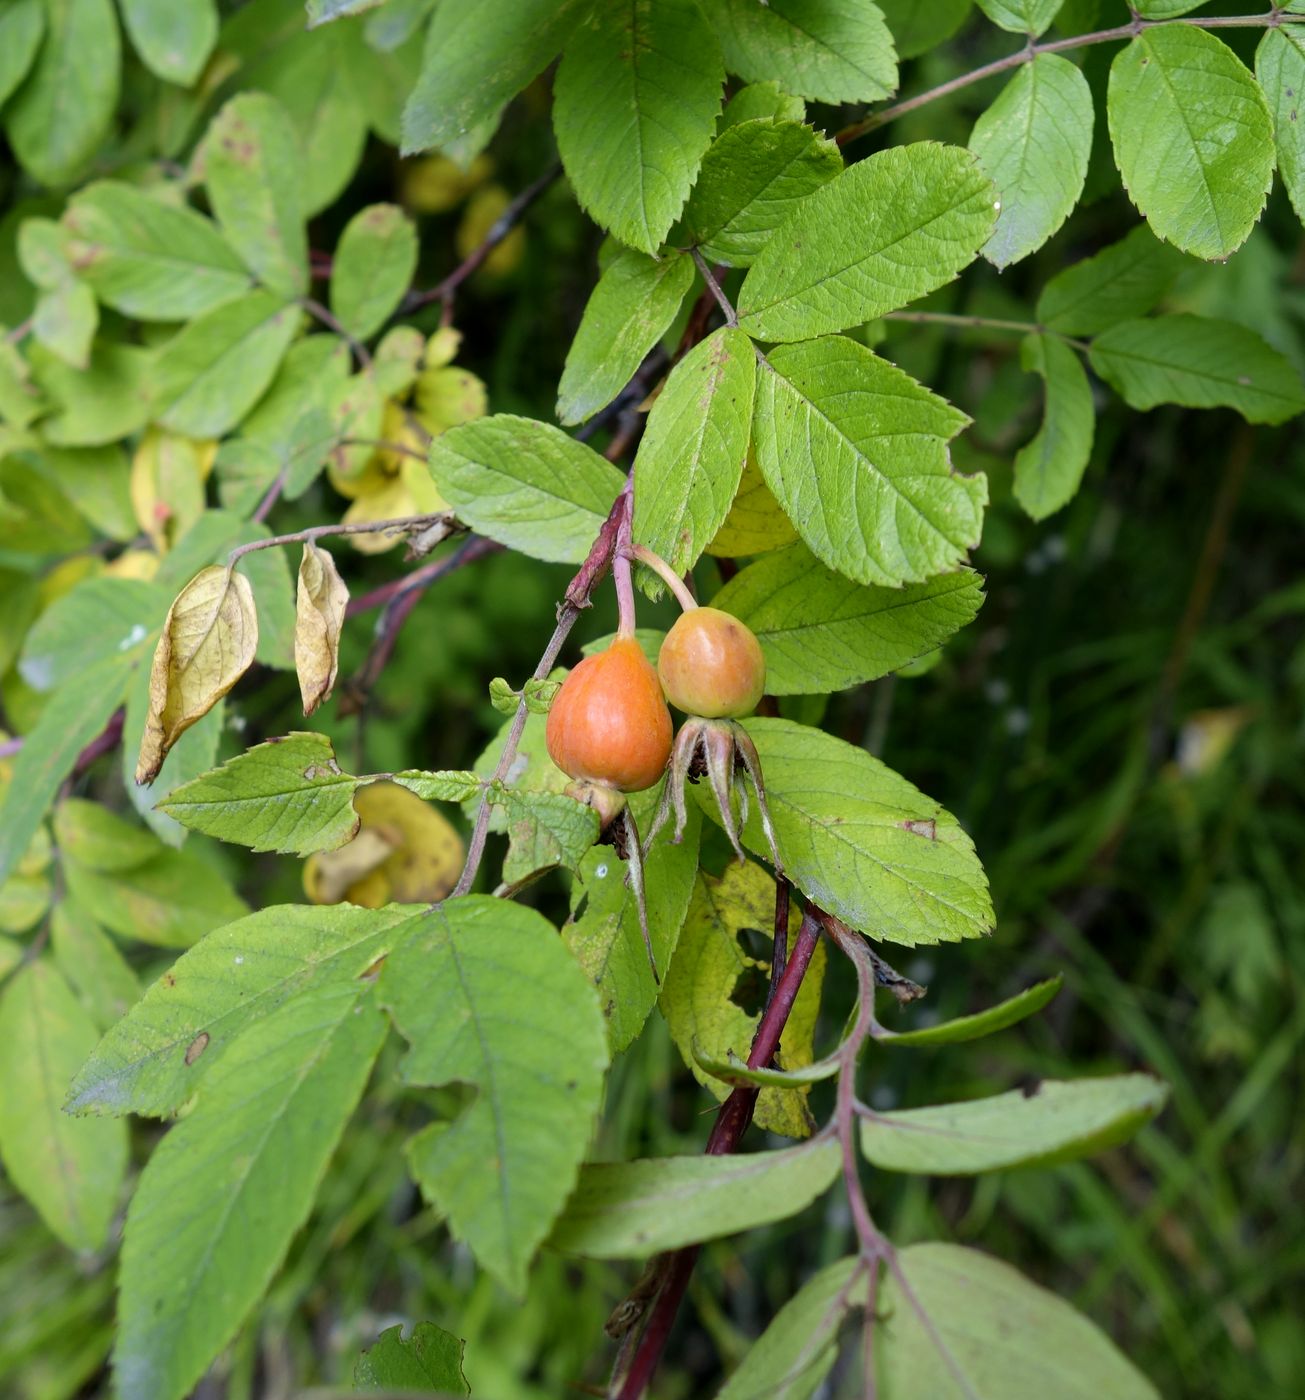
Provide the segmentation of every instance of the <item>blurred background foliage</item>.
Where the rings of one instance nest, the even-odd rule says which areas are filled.
[[[1302,1084],[1305,1032],[1305,631],[1305,475],[1299,426],[1250,428],[1230,412],[1132,411],[1101,391],[1094,458],[1077,499],[1048,522],[1033,524],[1011,500],[1010,460],[1039,424],[1040,388],[1020,367],[1018,335],[893,324],[864,330],[880,349],[975,417],[954,451],[960,468],[988,472],[993,502],[975,563],[988,582],[984,610],[933,665],[831,698],[823,723],[876,753],[956,814],[975,839],[993,885],[999,923],[992,939],[919,955],[899,966],[931,989],[911,1023],[974,1010],[1059,971],[1067,987],[1044,1015],[974,1046],[871,1056],[865,1078],[873,1106],[916,1105],[1003,1090],[1032,1078],[1146,1067],[1171,1082],[1171,1107],[1126,1148],[1060,1168],[950,1181],[875,1176],[870,1200],[894,1241],[947,1237],[986,1248],[1087,1310],[1168,1396],[1296,1395],[1305,1371]],[[198,1393],[207,1397],[279,1397],[344,1380],[358,1349],[394,1320],[431,1319],[464,1335],[472,1392],[496,1400],[545,1400],[601,1383],[608,1353],[601,1322],[635,1280],[629,1267],[541,1259],[523,1304],[480,1276],[406,1178],[400,1147],[425,1110],[395,1086],[370,1094],[331,1169],[316,1213],[264,1308]],[[466,766],[500,725],[486,688],[496,674],[519,683],[536,662],[569,571],[499,554],[441,582],[423,596],[361,715],[333,700],[317,718],[355,772]],[[550,419],[562,362],[594,278],[600,236],[558,182],[457,300],[461,364],[485,380],[492,409]],[[512,106],[489,152],[464,173],[442,156],[399,160],[380,115],[349,161],[306,173],[324,195],[310,242],[328,251],[358,207],[397,199],[420,220],[419,287],[439,281],[553,158],[542,82]],[[111,1322],[112,1257],[74,1258],[0,1185],[0,1392],[31,1400],[103,1393]],[[853,1232],[838,1196],[781,1225],[707,1246],[657,1393],[669,1399],[705,1394],[812,1270],[846,1253]],[[302,95],[336,26],[305,34],[300,3],[258,0],[230,11],[219,64],[189,93],[159,82],[126,50],[119,120],[99,174],[176,161],[220,100],[239,87]],[[1191,264],[1166,303],[1249,324],[1305,371],[1305,241],[1279,190],[1257,232],[1227,266]],[[599,1155],[616,1158],[701,1150],[709,1107],[656,1017],[613,1071]],[[1101,122],[1084,207],[1040,253],[1001,276],[980,263],[925,305],[936,310],[1025,319],[1048,277],[1133,227]],[[10,732],[26,728],[39,701],[12,669],[14,642],[80,544],[56,518],[48,553],[0,551],[0,696]],[[0,322],[22,323],[35,297],[15,261],[18,224],[63,206],[0,153]],[[229,706],[221,756],[302,725],[293,675],[259,670]],[[964,20],[955,40],[905,66],[903,92],[916,92],[1011,50],[1011,37]],[[301,865],[191,838],[257,904],[301,898]],[[964,141],[994,83],[907,117],[891,138]],[[345,505],[324,479],[276,518],[284,531],[339,516]],[[356,595],[397,576],[398,554],[349,557],[339,554]],[[1069,0],[1052,36],[1114,22],[1115,5]],[[78,792],[124,809],[119,765],[110,758],[85,775]],[[852,998],[831,978],[817,1044],[831,1045]],[[346,628],[340,676],[354,675],[371,641],[367,619]],[[576,643],[612,630],[615,612],[604,598],[582,624]],[[1100,89],[1113,49],[1088,50],[1083,68]],[[532,896],[549,912],[563,911],[563,887],[545,882]],[[697,570],[703,597],[719,582],[712,560]],[[816,720],[824,701],[798,701],[785,711]],[[138,1161],[159,1128],[137,1122]],[[816,109],[830,131],[857,113]],[[426,332],[439,325],[438,304],[412,318]],[[1248,61],[1257,35],[1225,35]],[[645,604],[648,626],[670,620]]]

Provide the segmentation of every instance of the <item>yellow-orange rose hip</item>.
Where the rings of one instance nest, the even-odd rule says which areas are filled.
[[[762,696],[765,684],[765,659],[756,636],[745,624],[725,612],[709,607],[698,607],[685,611],[672,627],[661,645],[657,669],[668,700],[684,713],[709,718],[737,718],[750,714]]]
[[[583,659],[566,677],[549,710],[546,731],[547,750],[555,764],[574,779],[603,784],[629,793],[653,786],[663,773],[670,755],[673,733],[671,718],[658,676],[633,637],[618,637],[605,652]]]

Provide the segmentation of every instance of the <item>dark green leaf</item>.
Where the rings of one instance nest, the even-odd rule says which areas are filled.
[[[12,0],[0,14],[0,108],[25,79],[35,58],[45,32],[45,11],[44,0]]]
[[[1035,37],[1041,35],[1051,23],[1064,0],[977,0],[979,7],[994,23],[1007,30],[1016,33],[1026,33]]]
[[[357,1390],[412,1391],[436,1391],[448,1395],[471,1395],[462,1367],[465,1341],[432,1323],[419,1322],[408,1339],[403,1339],[401,1326],[396,1325],[381,1332],[374,1345],[366,1350],[355,1363],[352,1380]]]
[[[942,44],[957,31],[970,14],[972,0],[877,0],[891,30],[899,59],[914,58]]]
[[[1265,32],[1256,53],[1255,64],[1256,76],[1267,100],[1273,120],[1278,167],[1283,183],[1298,217],[1305,220],[1305,124],[1299,119],[1305,88],[1305,37],[1299,26],[1282,26]]]
[[[1184,258],[1173,248],[1158,241],[1145,224],[1140,224],[1121,240],[1054,276],[1044,288],[1037,302],[1037,321],[1049,329],[1070,336],[1093,335],[1120,321],[1142,315],[1151,310],[1168,291],[1184,264]]]

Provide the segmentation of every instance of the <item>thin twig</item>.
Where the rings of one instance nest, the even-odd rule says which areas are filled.
[[[372,357],[366,346],[348,331],[325,305],[311,297],[303,297],[299,303],[301,307],[326,327],[344,339],[361,365],[368,370],[372,367]]]
[[[1008,330],[1025,334],[1042,331],[1043,327],[1034,322],[1002,319],[960,314],[920,311],[896,311],[885,313],[883,319],[918,324],[933,324],[955,326],[963,328]]]
[[[389,440],[363,437],[349,437],[340,440],[339,445],[343,447],[360,446],[385,451],[418,460],[424,463],[428,461],[428,452]]]
[[[264,522],[279,499],[284,489],[288,475],[288,464],[281,467],[271,485],[253,513],[251,519],[260,524]]]
[[[377,533],[413,534],[450,518],[448,511],[369,522],[339,523],[309,527],[300,531],[248,542],[233,549],[228,556],[228,565],[233,565],[243,556],[254,551],[276,546],[304,543],[325,537]]]
[[[698,248],[694,247],[691,251],[691,255],[702,277],[707,288],[725,316],[726,322],[731,327],[737,326],[738,318],[735,309],[722,289],[715,275]]]
[[[4,334],[4,342],[11,345],[17,345],[31,333],[34,325],[34,317],[29,317]]]

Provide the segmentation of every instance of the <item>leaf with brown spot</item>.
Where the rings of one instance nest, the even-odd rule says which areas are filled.
[[[349,594],[331,555],[310,541],[305,543],[298,575],[295,638],[295,663],[305,715],[309,715],[330,696],[337,678],[339,641]]]
[[[208,1032],[200,1032],[185,1050],[184,1063],[189,1067],[195,1063],[208,1047],[211,1038]]]

